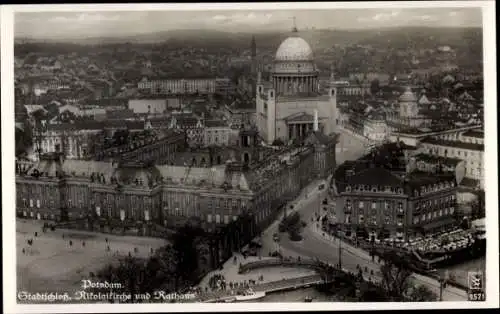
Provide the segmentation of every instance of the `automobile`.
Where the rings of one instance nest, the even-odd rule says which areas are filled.
[[[325,184],[320,184],[318,187],[319,190],[323,190],[325,188]]]

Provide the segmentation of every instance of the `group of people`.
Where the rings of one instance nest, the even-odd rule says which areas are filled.
[[[22,251],[23,255],[28,253],[28,248],[33,246],[34,240],[34,239],[39,236],[39,232],[35,231],[33,234],[34,238],[27,239],[26,242],[28,246],[29,247],[24,247],[23,246]],[[46,233],[48,229],[54,231],[56,227],[52,226],[49,226],[46,222],[42,227],[42,233]],[[63,232],[62,237],[62,239],[67,240],[69,247],[73,247],[74,243],[74,240],[70,238],[71,239],[66,239],[67,237]],[[106,246],[106,251],[109,252],[111,251],[110,242],[108,238],[106,236],[105,240]],[[133,251],[136,255],[139,251],[138,247],[134,247]],[[86,247],[86,243],[83,239],[81,242],[82,247]],[[150,250],[150,254],[154,254],[154,250],[152,247]],[[133,253],[129,251],[127,256],[131,257]],[[120,251],[116,251],[114,255],[118,255]]]

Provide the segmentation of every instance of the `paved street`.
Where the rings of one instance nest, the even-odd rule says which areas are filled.
[[[322,211],[320,203],[327,195],[327,189],[319,191],[317,186],[321,183],[316,181],[306,188],[294,203],[294,211],[299,211],[303,219],[307,224],[302,233],[303,240],[298,242],[290,241],[286,233],[281,234],[280,239],[279,248],[282,254],[286,256],[304,256],[315,257],[333,264],[337,264],[339,260],[338,240],[334,240],[323,236],[316,226],[317,222],[311,222],[311,218],[313,218],[315,213]],[[356,266],[359,265],[363,268],[367,267],[369,272],[373,270],[374,275],[373,278],[376,281],[379,273],[380,265],[372,261],[367,252],[353,247],[345,243],[342,243],[342,267],[348,270],[356,272]],[[361,140],[343,132],[344,147],[348,149],[336,155],[339,164],[347,159],[354,159],[361,156],[364,151]],[[272,235],[278,232],[279,221],[275,221],[263,234],[264,252],[272,251],[276,250],[277,244],[272,240]],[[464,301],[467,299],[465,291],[449,286],[443,291],[443,300],[448,301]],[[415,274],[412,277],[416,284],[425,284],[439,296],[439,283],[434,279]]]

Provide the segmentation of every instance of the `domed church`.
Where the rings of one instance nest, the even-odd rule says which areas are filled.
[[[282,42],[277,50],[269,82],[263,82],[258,72],[256,99],[256,119],[259,132],[266,142],[270,144],[278,139],[284,142],[288,142],[295,139],[304,140],[312,131],[317,131],[327,135],[333,134],[336,129],[336,87],[330,87],[328,93],[321,94],[319,88],[318,70],[314,62],[313,51],[307,42],[299,36],[298,29],[294,27],[290,36]]]

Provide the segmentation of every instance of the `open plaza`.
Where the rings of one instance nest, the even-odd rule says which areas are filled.
[[[90,272],[96,272],[111,262],[118,260],[120,256],[126,256],[130,253],[136,256],[147,257],[154,250],[166,244],[166,240],[156,238],[121,236],[73,230],[56,229],[52,231],[49,227],[43,232],[43,224],[39,221],[17,219],[16,224],[16,237],[17,249],[16,253],[17,265],[18,291],[25,291],[31,293],[41,293],[48,292],[71,293],[82,290],[82,279],[88,279]],[[27,244],[28,240],[33,240],[31,245]]]

